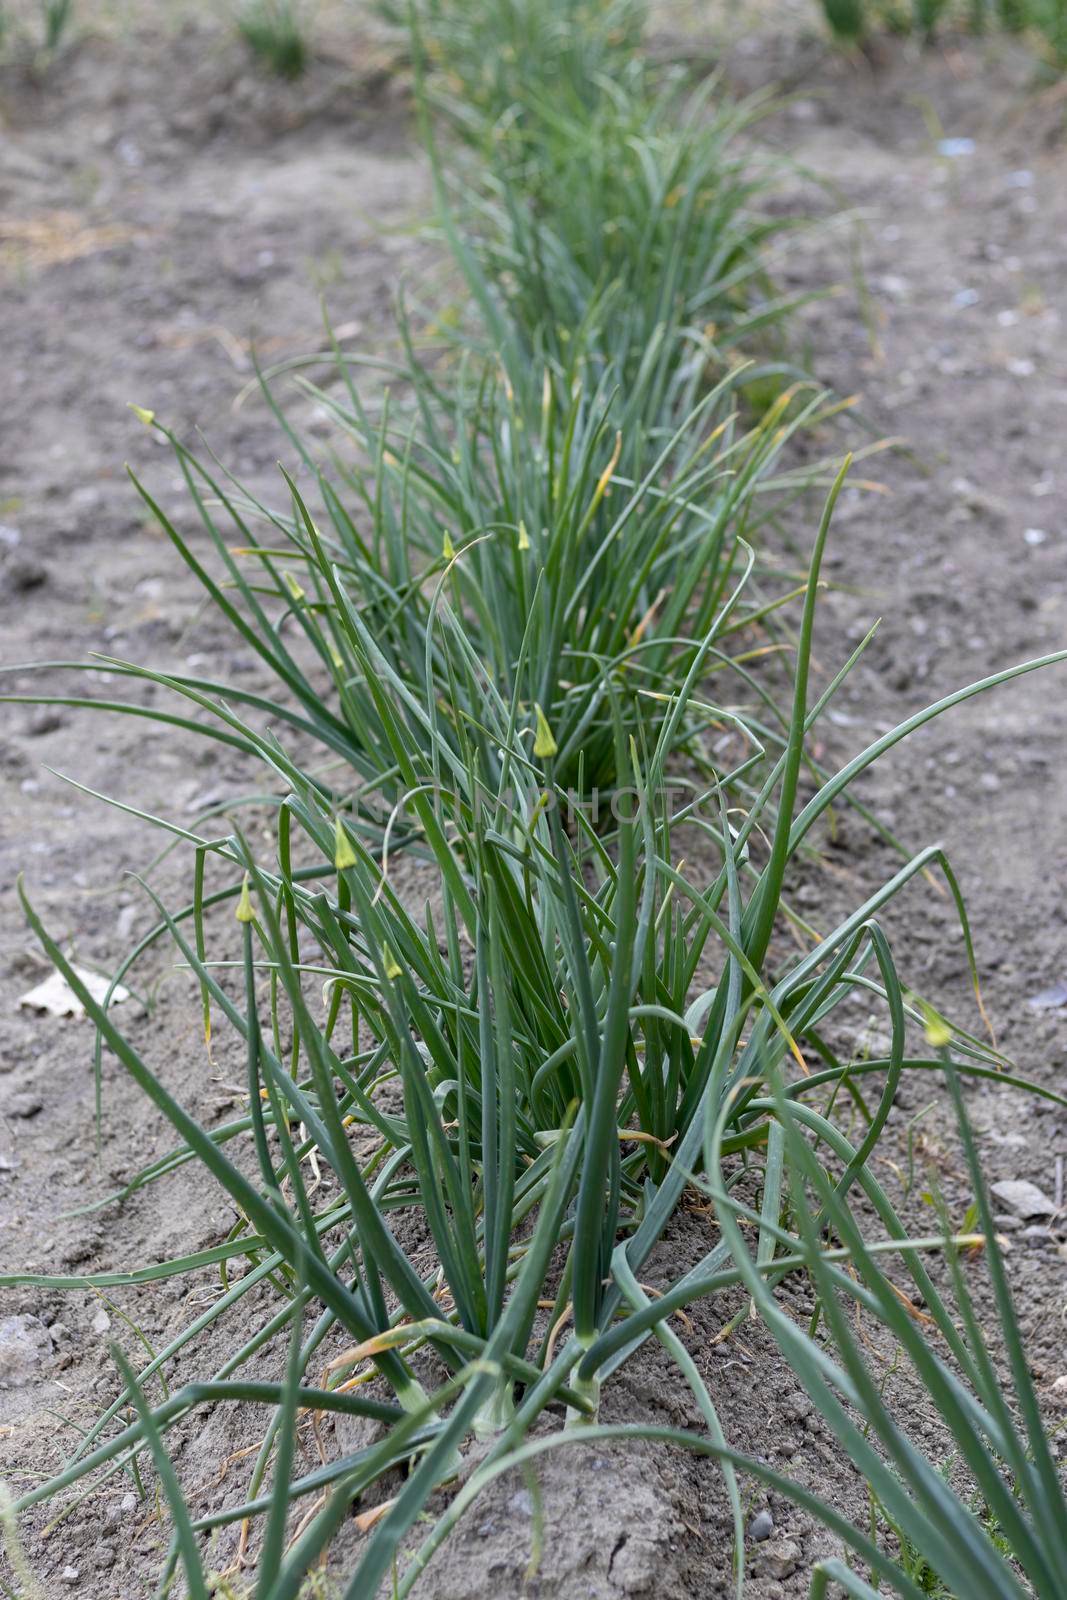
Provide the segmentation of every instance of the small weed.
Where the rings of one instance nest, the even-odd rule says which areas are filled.
[[[74,7],[74,0],[42,0],[42,26],[44,49],[50,53],[55,52],[59,47],[73,15]]]
[[[58,51],[73,19],[75,8],[74,0],[38,0],[39,28],[34,28],[22,11],[12,14],[4,0],[0,0],[0,49],[8,48],[24,58],[31,70],[44,64]]]
[[[306,22],[301,0],[245,0],[237,16],[238,30],[256,56],[277,76],[296,79],[306,69],[309,51]]]
[[[822,0],[824,14],[833,34],[845,44],[857,44],[878,26],[899,34],[915,32],[930,40],[943,22],[955,23],[979,34],[992,25],[1014,34],[1031,33],[1041,53],[1059,68],[1067,65],[1067,0]]]

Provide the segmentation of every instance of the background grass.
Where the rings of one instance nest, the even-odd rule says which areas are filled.
[[[857,43],[878,27],[896,33],[914,32],[931,39],[939,26],[964,26],[977,33],[999,29],[1031,37],[1037,49],[1053,66],[1062,67],[1067,60],[1067,7],[1062,0],[823,0],[824,15],[833,33],[845,43]]]

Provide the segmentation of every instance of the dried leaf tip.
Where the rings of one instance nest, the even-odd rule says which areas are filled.
[[[236,920],[244,924],[251,923],[254,919],[254,912],[250,896],[249,881],[249,875],[246,871],[244,877],[240,894],[235,913]]]
[[[608,489],[620,457],[622,448],[622,434],[620,430],[616,434],[613,452],[610,460],[598,479],[592,502],[592,508],[595,509],[600,503]]]
[[[539,704],[534,705],[536,724],[533,752],[538,759],[548,759],[558,754],[558,746],[543,710]]]
[[[339,872],[355,866],[358,859],[340,818],[336,818],[335,823],[335,846],[334,861],[335,869]]]

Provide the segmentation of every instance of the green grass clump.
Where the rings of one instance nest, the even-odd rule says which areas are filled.
[[[641,0],[498,0],[417,0],[413,7],[395,0],[378,0],[381,12],[405,29],[413,21],[412,45],[417,59],[424,56],[434,74],[433,91],[436,104],[448,113],[456,130],[480,143],[488,127],[513,114],[532,95],[572,108],[593,106],[603,94],[605,81],[613,79],[632,62],[639,47],[648,9]]]
[[[636,63],[596,103],[571,114],[554,102],[495,131],[489,143],[490,164],[481,192],[469,195],[463,212],[481,270],[496,288],[516,337],[528,351],[538,345],[559,359],[568,340],[600,319],[587,340],[627,393],[629,409],[648,427],[677,411],[676,394],[695,370],[715,375],[746,354],[764,357],[772,346],[768,335],[800,302],[777,295],[767,269],[767,246],[787,233],[789,220],[759,213],[771,180],[741,148],[740,137],[764,109],[756,103],[712,111],[713,85],[694,97],[681,80],[653,89]]]
[[[45,61],[58,52],[73,21],[75,13],[75,0],[39,0],[38,10],[39,22],[39,34],[22,27],[23,17],[13,17],[7,6],[0,1],[0,50],[9,45],[28,54],[31,60],[35,57]]]
[[[74,10],[74,0],[42,0],[42,25],[44,46],[47,52],[53,52],[58,49],[72,19]]]
[[[979,33],[996,26],[1010,33],[1031,33],[1041,52],[1058,68],[1067,64],[1067,7],[1062,0],[909,0],[823,0],[823,10],[831,30],[844,43],[856,43],[865,37],[879,25],[897,33],[917,32],[931,39],[942,22],[956,23]]]
[[[769,247],[786,236],[797,220],[772,214],[767,202],[776,169],[756,158],[746,137],[766,106],[760,99],[727,105],[714,79],[701,84],[679,69],[652,68],[632,49],[643,11],[638,6],[506,5],[496,23],[482,16],[485,7],[460,4],[441,12],[439,44],[425,86],[430,103],[449,114],[477,159],[447,180],[430,134],[445,231],[493,342],[514,342],[522,359],[573,363],[572,341],[579,339],[595,379],[610,373],[622,392],[623,471],[637,471],[628,454],[683,417],[701,391],[742,360],[781,361],[782,345],[772,336],[800,301],[778,293],[768,268]],[[506,84],[483,96],[455,95],[456,63],[464,61],[463,26],[473,18],[486,29],[547,31],[539,45],[516,43]],[[460,40],[447,42],[446,20]],[[590,46],[597,52],[593,66],[584,59]]]
[[[287,78],[298,78],[307,66],[309,51],[307,24],[301,0],[243,0],[236,17],[237,30],[258,59],[276,75]]]

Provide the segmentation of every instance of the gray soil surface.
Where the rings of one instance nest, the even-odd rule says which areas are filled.
[[[257,396],[233,403],[251,374],[250,341],[268,362],[320,347],[319,292],[350,344],[380,339],[401,270],[424,259],[409,232],[429,197],[400,82],[366,40],[328,54],[295,89],[263,81],[233,42],[192,26],[165,41],[147,32],[77,41],[36,84],[14,69],[0,79],[0,272],[7,382],[0,397],[0,607],[3,665],[108,654],[255,682],[255,663],[214,617],[124,476],[126,460],[186,529],[192,524],[173,462],[124,407],[151,406],[185,437],[198,425],[228,467],[269,494],[291,448]],[[741,91],[784,81],[797,97],[761,134],[836,192],[797,175],[789,199],[825,212],[842,200],[852,217],[795,249],[779,270],[789,288],[841,279],[845,292],[806,314],[807,359],[822,380],[863,403],[822,449],[894,434],[909,443],[863,465],[877,489],[847,489],[836,521],[817,644],[820,673],[830,674],[878,615],[885,619],[823,735],[838,760],[954,687],[1067,643],[1067,375],[1063,97],[1036,92],[1026,58],[967,43],[924,54],[896,42],[875,63],[840,60],[801,32],[761,36],[729,56],[730,78]],[[95,1156],[91,1028],[19,1010],[19,997],[46,975],[12,889],[20,870],[37,910],[84,964],[109,970],[153,919],[129,871],[143,871],[160,844],[153,830],[68,787],[44,768],[181,822],[255,783],[236,758],[142,720],[6,705],[0,724],[0,1188],[6,1269],[70,1274],[143,1265],[219,1242],[235,1219],[192,1169],[79,1220],[63,1214],[107,1194],[172,1141],[111,1060],[104,1063],[102,1157]],[[864,781],[861,797],[912,847],[943,839],[969,902],[988,1013],[1019,1071],[1066,1093],[1067,1007],[1028,1001],[1067,982],[1067,668],[1061,665],[962,706],[905,744]],[[592,1446],[540,1458],[544,1544],[534,1567],[535,1498],[521,1476],[497,1481],[416,1587],[423,1600],[510,1596],[726,1596],[732,1589],[727,1511],[713,1464],[643,1445],[632,1455]],[[0,1471],[17,1493],[55,1470],[117,1387],[106,1346],[158,1349],[219,1292],[216,1276],[99,1294],[23,1289],[0,1300]],[[714,1343],[738,1302],[698,1304],[685,1333],[732,1440],[864,1519],[865,1488],[828,1439],[781,1359],[754,1323]],[[167,1532],[127,1479],[111,1481],[49,1531],[46,1511],[24,1519],[26,1551],[47,1597],[82,1591],[111,1600],[151,1595]],[[234,1114],[240,1071],[222,1039],[208,1061],[191,984],[156,960],[150,1010],[131,1002],[122,1015],[139,1047],[205,1120]],[[1061,1204],[1064,1116],[1048,1103],[994,1085],[969,1096],[990,1179],[1030,1179]],[[977,1031],[980,1027],[950,900],[921,883],[885,919],[903,977]],[[909,1143],[920,1173],[932,1166],[955,1216],[967,1208],[967,1183],[935,1083],[906,1084],[875,1162],[891,1197],[902,1202]],[[1067,1368],[1062,1335],[1067,1263],[1055,1240],[1012,1237],[1008,1259],[1034,1371],[1054,1417],[1053,1383]],[[242,1493],[256,1420],[220,1407],[176,1440],[176,1461],[195,1508],[205,1511]],[[797,898],[816,922],[852,907],[893,869],[893,856],[849,815]],[[770,1537],[750,1546],[752,1600],[795,1600],[832,1539],[774,1495]],[[605,1393],[605,1417],[698,1428],[698,1415],[663,1351],[648,1345]],[[696,1206],[678,1215],[648,1282],[707,1251],[709,1220]],[[192,1356],[167,1363],[171,1388],[224,1359],[229,1338],[215,1329]],[[893,1383],[914,1432],[936,1456],[944,1444],[903,1376]],[[6,687],[100,693],[91,677],[16,673]],[[153,874],[164,896],[177,900],[188,864],[172,855]],[[785,531],[796,561],[811,541],[811,524],[798,514]],[[340,1574],[360,1537],[353,1525],[330,1556]],[[295,401],[313,437],[327,429],[308,401]],[[972,139],[971,154],[943,155],[940,139]],[[242,1314],[264,1319],[266,1295]],[[753,1483],[751,1515],[768,1503]]]

